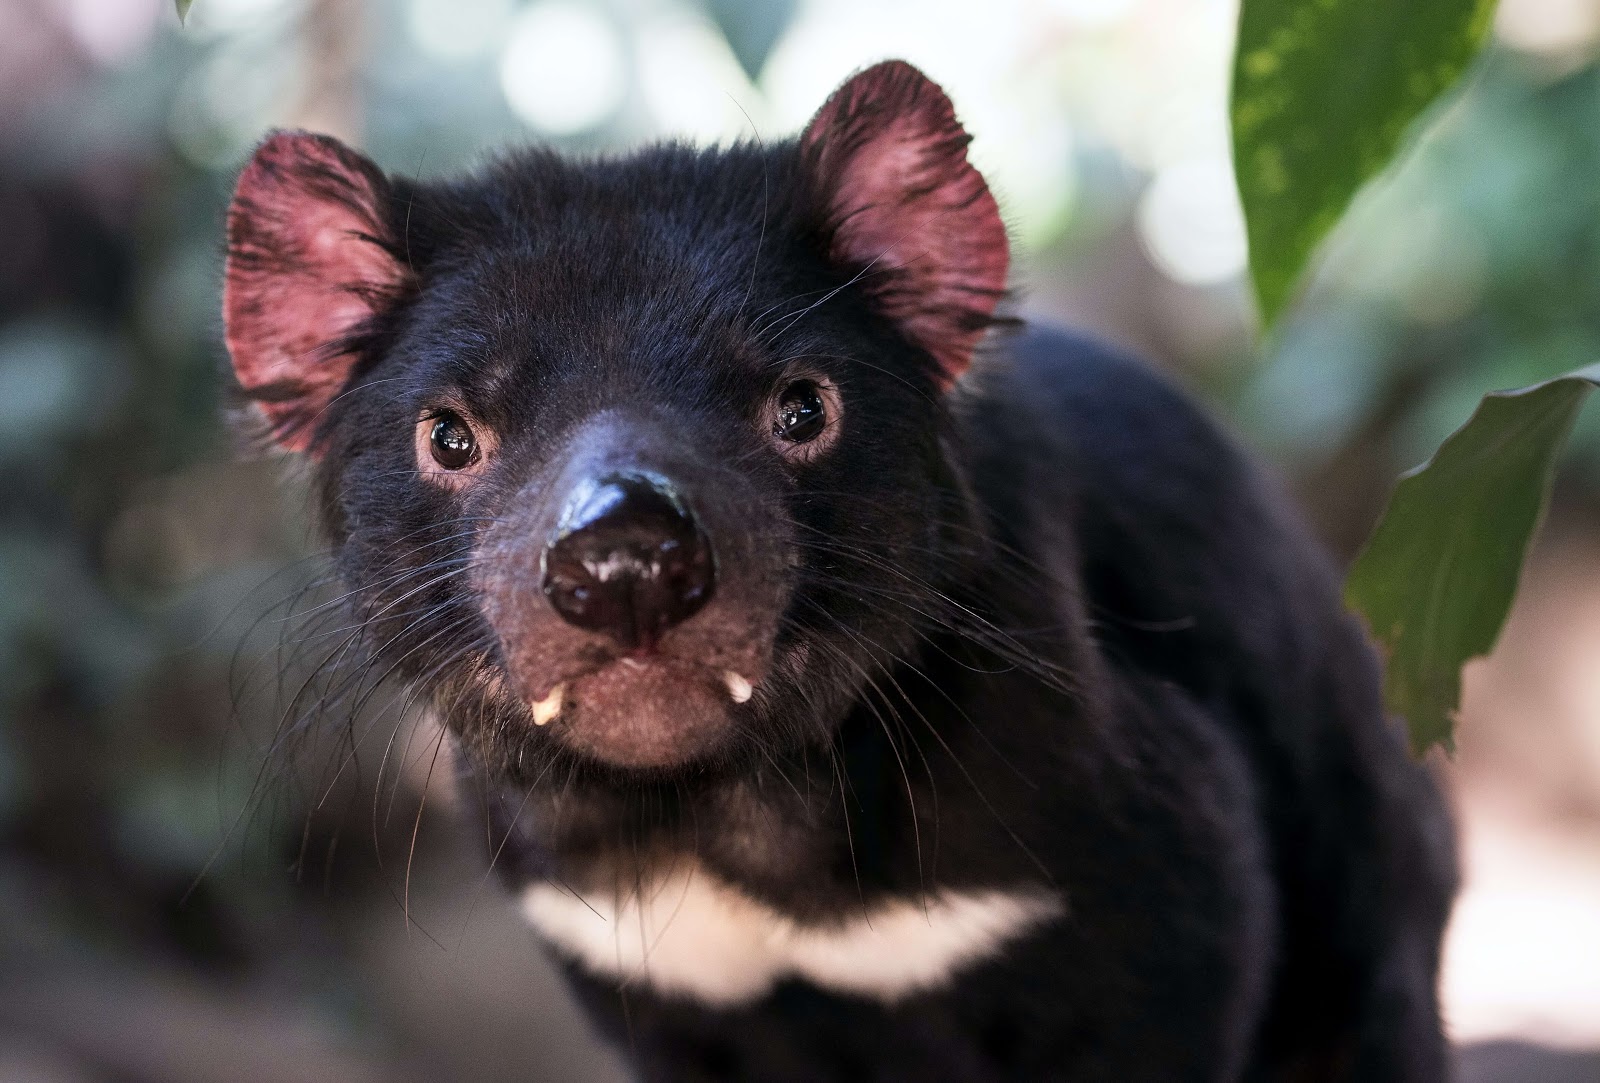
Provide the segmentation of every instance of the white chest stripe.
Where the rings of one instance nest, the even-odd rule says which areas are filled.
[[[924,901],[910,898],[876,905],[840,925],[802,925],[693,865],[667,876],[620,900],[597,897],[580,899],[562,887],[542,883],[529,887],[522,896],[524,913],[546,938],[597,973],[649,984],[660,991],[690,995],[711,1004],[730,1005],[757,998],[786,976],[803,977],[824,988],[890,1001],[943,984],[960,967],[991,955],[1004,944],[1064,911],[1059,897],[1044,891],[935,891]]]

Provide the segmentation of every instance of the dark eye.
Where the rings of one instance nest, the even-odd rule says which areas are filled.
[[[459,415],[449,411],[442,411],[435,417],[431,431],[431,450],[433,458],[442,467],[448,470],[459,470],[471,464],[477,456],[477,443],[471,429]]]
[[[793,443],[803,443],[813,440],[822,433],[827,424],[826,410],[820,389],[811,380],[799,380],[785,388],[779,400],[778,410],[773,430],[775,436]]]

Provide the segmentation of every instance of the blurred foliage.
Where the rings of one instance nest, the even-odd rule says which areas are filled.
[[[1335,231],[1302,305],[1287,314],[1266,364],[1232,400],[1241,420],[1271,454],[1297,472],[1313,471],[1358,441],[1382,438],[1382,464],[1421,462],[1468,415],[1484,390],[1543,381],[1600,356],[1600,189],[1581,180],[1600,170],[1600,71],[1590,63],[1565,70],[1506,51],[1491,51],[1462,98],[1423,135],[1417,146],[1367,193]],[[1579,423],[1577,468],[1586,479],[1600,478],[1600,445],[1595,427]],[[1352,526],[1364,535],[1372,516]]]
[[[1600,376],[1600,365],[1528,388],[1487,396],[1466,425],[1448,438],[1426,465],[1401,478],[1374,535],[1352,568],[1346,584],[1346,600],[1366,618],[1388,659],[1385,693],[1390,706],[1408,721],[1413,749],[1420,756],[1435,742],[1453,749],[1453,713],[1460,696],[1461,668],[1469,659],[1489,653],[1511,608],[1527,547],[1548,499],[1556,460],[1580,408]]]
[[[1251,273],[1265,325],[1276,321],[1312,252],[1337,221],[1361,185],[1388,165],[1414,119],[1459,78],[1485,39],[1496,0],[1242,0],[1233,75],[1232,119],[1235,166],[1248,229]]]
[[[1254,394],[1277,415],[1268,422],[1305,457],[1328,435],[1346,435],[1351,418],[1389,413],[1404,456],[1420,460],[1467,414],[1484,390],[1546,380],[1600,356],[1595,307],[1600,202],[1589,186],[1570,183],[1597,166],[1595,68],[1550,73],[1512,54],[1490,56],[1473,88],[1425,136],[1419,148],[1335,237],[1307,311],[1285,327],[1282,357]],[[1470,427],[1397,488],[1347,593],[1388,654],[1387,703],[1408,722],[1418,752],[1435,741],[1449,742],[1463,663],[1492,649],[1515,592],[1523,554],[1537,522],[1568,424],[1539,426],[1539,407],[1570,394],[1574,414],[1588,384],[1578,381],[1483,404]],[[1318,393],[1296,400],[1280,380],[1314,381]],[[1593,424],[1580,431],[1583,457],[1592,465],[1597,446]],[[1467,454],[1475,454],[1480,474],[1455,468]],[[1482,451],[1493,446],[1506,461],[1493,469]]]

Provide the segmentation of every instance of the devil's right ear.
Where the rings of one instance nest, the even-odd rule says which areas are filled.
[[[227,216],[227,250],[223,300],[226,343],[238,382],[266,420],[274,439],[287,450],[310,451],[318,418],[349,381],[361,335],[412,287],[412,275],[399,255],[386,212],[391,193],[387,180],[371,161],[329,136],[279,131],[262,143],[240,176]]]

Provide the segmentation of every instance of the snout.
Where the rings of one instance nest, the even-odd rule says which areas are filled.
[[[568,502],[542,560],[542,591],[558,615],[568,624],[605,635],[628,653],[651,654],[666,631],[700,612],[711,599],[717,578],[712,543],[684,498],[666,478],[644,473],[614,473],[583,483]]]
[[[729,468],[693,427],[665,424],[658,418],[602,413],[575,431],[553,459],[510,495],[479,551],[477,576],[485,615],[498,640],[507,684],[527,706],[531,724],[571,749],[615,765],[659,768],[714,755],[755,717],[788,590],[787,529],[775,489],[752,475]]]

